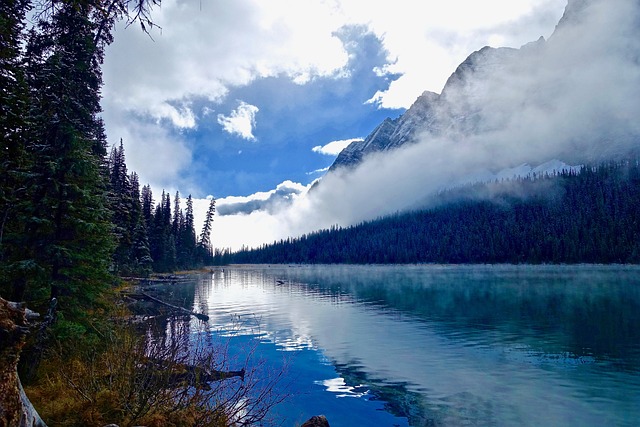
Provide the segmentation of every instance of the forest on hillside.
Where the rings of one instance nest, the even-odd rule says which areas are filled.
[[[239,251],[217,250],[214,259],[218,263],[448,263],[640,263],[640,162],[635,158],[582,167],[580,171],[566,170],[555,173],[467,186],[442,192],[432,202],[432,208],[394,215],[348,227],[337,227],[279,241],[253,249],[245,248]]]

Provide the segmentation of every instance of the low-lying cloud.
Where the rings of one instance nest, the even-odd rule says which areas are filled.
[[[276,189],[269,192],[258,193],[248,197],[229,197],[222,200],[218,207],[217,213],[221,216],[238,215],[244,214],[245,215],[258,211],[262,211],[271,214],[276,214],[284,208],[288,208],[298,196],[306,192],[307,188],[299,184],[287,181],[278,185]]]
[[[593,0],[580,16],[566,21],[547,42],[532,45],[513,55],[507,52],[505,62],[491,62],[477,73],[479,77],[463,82],[446,94],[447,102],[442,104],[438,114],[452,118],[448,129],[435,131],[426,129],[418,135],[415,142],[394,151],[371,155],[355,169],[329,172],[316,187],[301,192],[279,209],[253,211],[250,215],[230,215],[217,218],[212,239],[216,247],[238,248],[242,243],[251,246],[336,225],[344,226],[424,205],[431,195],[442,189],[467,182],[479,174],[491,174],[526,163],[535,166],[555,159],[574,164],[622,156],[640,148],[640,95],[640,39],[638,35],[640,8],[634,0]],[[231,227],[236,230],[234,236],[222,231]]]

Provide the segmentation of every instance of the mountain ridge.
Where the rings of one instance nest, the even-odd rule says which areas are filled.
[[[466,138],[500,132],[517,120],[518,109],[529,109],[536,113],[545,109],[561,95],[564,88],[556,88],[554,70],[539,64],[539,59],[547,56],[557,61],[561,60],[561,50],[571,46],[576,26],[594,14],[594,6],[607,7],[601,0],[569,0],[562,16],[548,40],[543,37],[517,48],[486,46],[470,54],[449,77],[440,94],[424,91],[402,115],[394,119],[388,118],[379,125],[363,140],[355,141],[339,153],[328,172],[353,169],[374,153],[387,152],[425,139],[446,138],[454,143]],[[566,157],[559,160],[575,164],[599,159],[603,155],[611,155],[605,147],[592,147],[588,150],[577,149],[572,152],[560,153]],[[496,171],[526,162],[538,165],[558,158],[554,157],[515,160],[513,164],[502,164]],[[564,68],[559,68],[558,73],[572,72],[570,65],[562,64]],[[606,140],[612,129],[605,129],[602,139]],[[521,80],[529,79],[529,74],[534,76],[521,85]],[[536,83],[535,78],[540,78],[541,83]],[[604,118],[602,128],[607,125]],[[610,150],[615,154],[615,147]],[[625,2],[617,0],[621,5]]]

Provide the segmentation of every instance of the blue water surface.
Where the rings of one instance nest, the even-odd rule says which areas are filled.
[[[502,426],[523,425],[640,426],[640,268],[632,266],[424,266],[242,266],[220,269],[200,278],[194,289],[193,310],[209,314],[210,322],[192,327],[193,334],[206,334],[212,341],[227,341],[229,352],[241,363],[259,367],[265,378],[278,372],[286,372],[275,391],[291,396],[273,408],[270,419],[275,425],[297,426],[313,415],[325,414],[333,426]]]

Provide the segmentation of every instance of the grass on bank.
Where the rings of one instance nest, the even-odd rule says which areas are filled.
[[[274,373],[268,378],[261,377],[260,362],[253,362],[252,352],[245,360],[229,360],[227,344],[212,347],[211,343],[193,342],[188,320],[172,323],[174,327],[185,328],[168,334],[164,323],[165,330],[155,331],[148,325],[129,322],[130,314],[125,307],[115,299],[106,305],[107,311],[95,313],[94,321],[79,330],[58,325],[57,338],[53,338],[38,368],[36,382],[25,387],[25,391],[43,419],[50,425],[99,427],[112,423],[125,427],[134,425],[180,427],[202,426],[221,427],[239,423],[260,421],[267,417],[270,409],[286,397],[275,392],[276,386],[283,378],[284,372]],[[198,376],[185,381],[182,376],[186,365],[195,365],[209,372],[237,370],[240,363],[246,370],[245,378],[231,378],[210,383],[200,382]],[[162,361],[161,369],[156,361]]]

